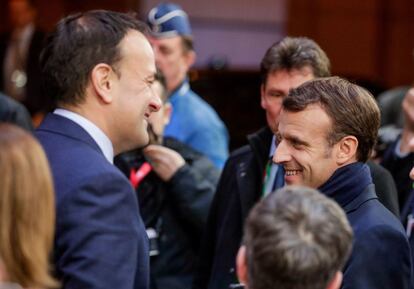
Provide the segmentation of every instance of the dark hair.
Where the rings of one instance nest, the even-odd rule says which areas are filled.
[[[301,69],[307,66],[311,68],[315,77],[326,77],[330,76],[330,62],[327,56],[317,43],[310,39],[305,37],[286,37],[280,41],[273,44],[266,52],[261,62],[260,66],[262,83],[265,84],[267,79],[268,74],[280,70],[285,70],[289,71],[295,69]]]
[[[43,78],[46,93],[55,99],[58,103],[75,105],[83,102],[85,89],[88,82],[90,72],[98,63],[105,63],[112,66],[116,73],[116,64],[121,58],[119,44],[130,30],[136,30],[142,33],[146,32],[146,25],[136,20],[132,15],[116,12],[100,10],[95,10],[82,13],[73,14],[61,20],[57,25],[54,31],[48,37],[40,58],[40,62]]]
[[[328,78],[322,78],[307,82],[295,89],[292,89],[289,94],[284,100],[282,109],[295,112],[304,110],[308,105],[315,104],[320,104],[332,121],[332,129],[327,136],[330,146],[334,145],[344,137],[350,135],[356,137],[358,141],[357,160],[362,162],[366,162],[370,156],[373,148],[376,143],[378,131],[380,123],[380,112],[377,104],[374,98],[368,91],[363,88],[338,77],[332,77]]]
[[[263,199],[253,208],[246,222],[245,229],[244,243],[246,247],[246,256],[248,271],[248,287],[252,289],[274,289],[278,288],[291,289],[324,289],[332,279],[337,271],[342,269],[351,251],[353,234],[344,212],[336,203],[314,189],[302,187],[293,187],[289,186],[279,190]]]
[[[194,45],[193,38],[190,36],[181,36],[181,40],[184,54],[185,53],[187,53],[191,51],[194,51]]]

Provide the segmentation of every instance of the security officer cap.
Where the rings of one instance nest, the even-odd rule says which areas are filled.
[[[191,36],[191,29],[189,21],[188,16],[178,5],[171,3],[162,3],[150,10],[148,14],[147,22],[150,27],[152,35],[157,38],[166,38],[176,36]]]

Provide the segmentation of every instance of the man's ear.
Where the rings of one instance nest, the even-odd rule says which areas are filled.
[[[188,70],[192,67],[196,60],[196,55],[195,51],[191,50],[190,50],[186,52],[185,53],[185,62],[187,66],[187,70]]]
[[[267,109],[264,107],[266,107],[265,102],[265,84],[262,83],[260,87],[261,97],[261,106],[263,109]]]
[[[349,162],[350,161],[355,161],[357,158],[358,141],[356,137],[354,136],[344,136],[335,146],[337,147],[336,154],[336,161],[339,166],[343,165]]]
[[[248,279],[247,267],[246,254],[246,248],[245,246],[241,246],[238,252],[236,259],[236,265],[237,275],[240,283],[244,284],[247,289]]]
[[[325,288],[328,289],[336,289],[340,288],[341,283],[342,283],[343,276],[342,272],[338,271],[337,271],[331,281],[329,282],[327,287]]]
[[[96,94],[100,101],[108,104],[112,102],[112,91],[114,83],[114,77],[118,77],[111,67],[108,65],[103,63],[99,63],[92,69],[91,76],[91,83]]]

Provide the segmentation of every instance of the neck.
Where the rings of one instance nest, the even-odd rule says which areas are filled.
[[[183,77],[178,77],[174,79],[169,81],[167,84],[167,90],[170,95],[172,93],[179,88],[184,81],[185,80],[185,76]]]

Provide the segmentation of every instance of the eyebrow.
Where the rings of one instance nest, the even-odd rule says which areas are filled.
[[[289,135],[284,137],[283,138],[281,134],[278,134],[280,138],[281,139],[285,139],[290,142],[293,143],[301,145],[308,147],[310,144],[307,142],[295,136]]]
[[[285,91],[278,89],[274,88],[270,88],[266,90],[268,94],[269,93],[276,93],[284,96],[288,96],[287,95],[285,92]]]

